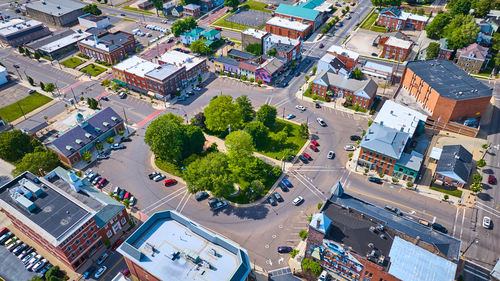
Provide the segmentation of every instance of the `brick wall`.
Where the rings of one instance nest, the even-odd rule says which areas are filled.
[[[286,37],[290,38],[295,39],[302,37],[303,39],[308,37],[312,30],[312,26],[303,31],[299,31],[269,24],[266,24],[266,32]]]
[[[288,15],[280,14],[276,13],[275,16],[277,16],[281,18],[284,18],[290,20],[290,19],[296,21],[304,23],[308,23],[311,24],[312,28],[312,30],[314,30],[318,27],[316,26],[315,25],[315,21],[305,19]]]
[[[436,171],[433,177],[433,178],[447,184],[448,185],[453,186],[459,188],[463,188],[464,186],[464,184],[453,179],[443,175],[437,172]]]
[[[382,57],[390,59],[394,59],[396,60],[403,61],[406,59],[410,52],[411,48],[407,49],[405,49],[393,46],[385,45],[384,43],[383,48]]]
[[[361,147],[360,150],[359,159],[361,159],[360,163],[362,164],[366,163],[370,163],[372,167],[368,167],[368,165],[363,165],[368,168],[375,169],[378,173],[382,173],[388,175],[392,175],[395,163],[396,163],[396,159],[391,158],[379,153],[371,151]]]
[[[131,261],[127,258],[125,256],[124,260],[125,259],[127,266],[131,274],[132,279],[135,281],[143,280],[154,281],[162,281],[149,273],[138,265]]]

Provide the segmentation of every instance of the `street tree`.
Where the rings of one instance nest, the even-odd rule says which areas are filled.
[[[23,133],[19,130],[14,130],[10,131],[5,131],[0,134],[0,158],[1,158],[9,162],[15,162],[21,159],[25,154],[33,152],[35,148],[41,146],[40,142],[36,139],[32,139],[29,135]]]
[[[265,126],[269,128],[275,125],[276,117],[277,112],[276,108],[271,106],[267,104],[263,104],[256,113],[256,117],[258,121],[262,122]]]
[[[38,61],[39,61],[41,57],[41,53],[39,51],[35,51],[34,54],[34,58]]]
[[[425,10],[422,8],[421,8],[417,10],[417,14],[422,16],[425,15]]]
[[[203,112],[198,112],[190,121],[191,125],[196,126],[203,130],[204,129],[206,128],[205,123],[205,117]]]
[[[234,8],[232,9],[236,9],[240,3],[239,0],[224,0],[224,6],[228,6]]]
[[[30,85],[33,86],[35,85],[33,78],[29,76],[27,76],[27,79]]]
[[[439,39],[443,37],[444,28],[449,24],[452,18],[450,14],[440,11],[438,13],[432,21],[425,28],[427,36],[432,39]]]
[[[482,184],[480,183],[476,183],[476,182],[470,185],[470,189],[473,193],[477,193],[481,192],[482,188]]]
[[[245,123],[249,122],[253,119],[254,115],[254,110],[251,102],[247,95],[242,95],[235,100],[240,112],[242,120]]]
[[[230,157],[241,158],[246,157],[250,157],[254,151],[253,140],[250,134],[243,130],[239,130],[233,132],[226,136],[225,140],[225,144],[228,150]]]
[[[159,10],[163,10],[163,0],[152,0],[153,5],[156,11],[157,18],[159,15]]]
[[[40,169],[46,173],[53,170],[61,164],[57,156],[57,154],[52,151],[48,150],[49,151],[39,151],[26,154],[22,159],[16,166],[12,173],[16,176],[26,171],[29,171],[36,175],[40,176]]]
[[[55,85],[52,83],[47,83],[46,85],[45,83],[44,91],[51,93],[53,93],[55,90]]]
[[[260,149],[264,148],[268,140],[269,130],[262,122],[258,121],[250,121],[245,127],[245,131],[250,134],[253,140],[254,147]]]
[[[299,131],[299,135],[303,138],[308,138],[309,134],[308,124],[306,123],[302,123],[300,126]]]
[[[312,69],[312,74],[315,75],[317,71],[317,66],[314,66]]]
[[[184,174],[188,189],[190,193],[195,193],[199,191],[209,190],[214,197],[223,197],[224,194],[228,194],[234,192],[233,178],[229,168],[228,157],[226,154],[218,152],[208,153],[207,156],[194,161],[188,165]]]
[[[204,41],[200,39],[192,43],[190,46],[191,51],[201,54],[208,55],[211,51],[210,47],[207,46]]]
[[[211,100],[209,104],[204,110],[204,115],[206,119],[205,124],[209,130],[217,132],[223,132],[227,130],[231,125],[231,130],[235,130],[239,128],[242,122],[239,108],[237,104],[233,102],[232,97],[228,95],[222,95],[216,97]]]
[[[20,44],[18,47],[18,51],[20,54],[24,54],[24,50],[22,46]]]
[[[471,8],[471,4],[472,4],[470,0],[457,0],[453,5],[451,9],[451,15],[456,15],[461,14],[465,15],[469,14],[469,12]]]
[[[87,103],[89,107],[90,108],[94,110],[96,110],[98,108],[98,104],[97,100],[96,100],[93,98],[87,98]]]
[[[31,57],[31,53],[26,47],[24,50],[25,55],[29,57]]]
[[[435,42],[431,42],[427,48],[426,55],[426,59],[432,59],[437,57],[439,53],[440,47],[440,45],[439,44]]]
[[[173,162],[174,161],[180,162],[182,159],[182,146],[188,144],[183,144],[181,123],[182,125],[182,118],[169,113],[169,114],[161,116],[153,121],[151,123],[148,127],[145,134],[145,143],[149,145],[152,152],[159,156],[161,159]]]
[[[96,4],[89,4],[83,8],[83,12],[85,13],[89,13],[93,15],[101,15],[102,13],[102,12],[98,7]]]
[[[41,80],[40,83],[40,88],[45,91],[45,85]]]

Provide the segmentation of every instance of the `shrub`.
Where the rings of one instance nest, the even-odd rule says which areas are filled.
[[[308,218],[308,222],[311,222],[312,220],[312,213]]]
[[[414,183],[412,182],[408,182],[406,183],[407,187],[413,187],[414,185]]]
[[[78,170],[78,172],[77,170],[75,174],[79,177],[82,177],[82,171]]]
[[[482,145],[482,148],[485,149],[488,147],[488,144],[486,143]]]
[[[353,157],[353,153],[351,153],[353,152],[349,153],[348,157],[351,158]]]
[[[317,205],[317,209],[320,210],[323,205],[322,201],[321,203],[320,201]]]
[[[127,207],[129,207],[130,203],[130,200],[129,199],[125,199],[123,202],[123,204]]]
[[[367,174],[369,171],[368,167],[367,169],[366,167],[364,170],[364,174],[365,172]]]
[[[112,137],[110,137],[106,139],[106,142],[109,144],[113,144],[114,142],[114,138]]]
[[[135,225],[133,221],[130,219],[128,220],[128,224],[132,227]]]
[[[105,238],[102,240],[105,245],[109,247],[111,244],[109,239]]]
[[[368,123],[368,127],[371,126],[374,121],[373,120],[369,120]]]
[[[481,168],[482,167],[486,166],[486,161],[483,159],[479,159],[481,160],[477,161],[477,166]]]
[[[379,173],[378,175],[381,179],[382,177],[383,179],[384,175],[383,173]]]
[[[294,258],[295,258],[295,256],[300,252],[296,249],[292,249],[292,251],[290,253],[291,257]]]
[[[449,199],[449,195],[445,194],[444,196],[444,200],[448,200]]]
[[[114,196],[114,195],[113,191],[111,191],[107,194],[112,197]]]
[[[299,233],[299,237],[303,240],[305,240],[307,238],[308,234],[307,230],[301,230]]]
[[[272,172],[272,173],[275,177],[279,177],[280,176],[282,172],[281,167],[277,166],[274,166],[271,172]]]
[[[392,179],[393,184],[394,183],[398,183],[399,181],[400,180],[394,177]]]
[[[302,265],[302,269],[305,271],[310,270],[314,275],[319,276],[322,270],[322,269],[321,265],[317,262],[308,258],[304,258],[301,263]]]

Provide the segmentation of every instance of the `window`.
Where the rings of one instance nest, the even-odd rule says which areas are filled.
[[[85,243],[87,244],[85,245],[89,245],[90,244],[90,240],[88,238]]]
[[[90,230],[90,232],[93,232],[94,231],[94,227],[91,227]]]
[[[78,249],[80,252],[83,251],[83,247],[81,246],[79,246]]]
[[[106,236],[107,234],[107,236],[109,239],[112,235],[112,231],[110,230],[108,230]]]
[[[124,218],[121,219],[121,223],[123,226],[126,222],[126,219]]]
[[[72,247],[70,246],[68,246],[66,250],[68,251],[68,252],[72,250]]]
[[[76,256],[75,253],[71,253],[70,257],[73,258]]]
[[[79,240],[80,239],[76,239],[74,243],[76,245],[78,245],[80,243]]]
[[[84,233],[82,236],[83,239],[87,238],[87,233]]]
[[[97,238],[97,234],[95,233],[91,236],[95,239]]]

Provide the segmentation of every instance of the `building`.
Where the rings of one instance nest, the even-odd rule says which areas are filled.
[[[231,49],[227,52],[227,56],[228,56],[235,59],[239,61],[255,61],[259,58],[248,52],[241,51],[237,49]]]
[[[424,30],[428,20],[428,16],[422,16],[405,12],[395,7],[389,7],[381,10],[378,17],[377,22],[378,25],[387,27],[390,30],[400,30],[404,29],[415,30]]]
[[[8,81],[9,74],[5,67],[4,67],[0,65],[0,85],[6,84]]]
[[[362,65],[361,70],[364,74],[368,76],[375,77],[387,80],[392,80],[395,71],[393,67],[387,65],[376,63],[372,61],[367,61]]]
[[[152,8],[153,8],[154,5],[153,2],[152,2],[148,0],[144,0],[142,1],[138,1],[141,3],[136,3],[137,7],[140,9],[144,10],[148,10]]]
[[[304,23],[297,21],[292,21],[288,19],[284,18],[276,17],[272,17],[266,24],[266,32],[294,39],[303,38],[307,38],[312,32],[312,25],[308,23]]]
[[[87,151],[92,153],[95,149],[95,144],[115,135],[126,129],[122,118],[111,108],[107,107],[86,118],[80,112],[76,116],[75,126],[61,134],[56,138],[46,145],[48,149],[52,150],[57,154],[59,159],[65,164],[71,167],[82,160],[82,154]]]
[[[439,40],[440,49],[438,54],[437,59],[447,60],[451,60],[452,58],[453,50],[448,48],[447,38],[443,38]]]
[[[238,67],[239,69],[239,64],[240,64],[238,60],[228,57],[218,57],[214,59],[214,67],[216,72],[219,73],[225,73],[238,74],[239,72]]]
[[[78,17],[84,14],[83,9],[86,5],[82,3],[69,0],[40,0],[42,1],[31,2],[25,4],[27,14],[31,17],[35,19],[39,20],[48,24],[59,26],[65,26],[72,25],[78,22]]]
[[[134,35],[133,34],[121,31],[117,31],[113,33],[108,33],[99,37],[95,36],[87,38],[78,42],[78,47],[81,53],[86,55],[99,61],[103,61],[111,64],[115,64],[125,59],[130,53],[135,52],[136,47]]]
[[[410,37],[407,35],[399,31],[395,31],[393,32],[389,32],[382,34],[378,35],[375,39],[372,44],[374,46],[384,45],[384,44],[390,37],[394,37],[402,40],[409,41],[410,41]]]
[[[251,44],[258,44],[263,45],[263,40],[264,38],[268,33],[261,30],[250,28],[247,29],[241,32],[242,46],[242,50],[246,50],[247,46]]]
[[[335,97],[346,99],[350,98],[352,106],[358,106],[364,109],[369,109],[375,97],[378,86],[373,80],[362,80],[350,79],[342,75],[336,74],[328,70],[324,70],[318,74],[316,79],[312,83],[312,94],[322,97],[328,100]]]
[[[496,264],[495,265],[490,274],[492,278],[492,281],[500,281],[500,260],[497,260]]]
[[[273,56],[284,58],[284,63],[288,64],[297,59],[301,57],[302,51],[302,38],[294,39],[281,36],[273,34],[267,34],[263,39],[263,53],[268,55],[270,51],[275,50],[277,53]]]
[[[180,37],[181,39],[182,44],[189,46],[190,45],[194,42],[200,39],[205,31],[205,29],[200,27],[195,27],[197,28],[192,29],[189,31],[182,33]]]
[[[91,27],[104,29],[106,28],[110,25],[109,18],[106,16],[97,16],[89,14],[86,14],[79,17],[78,16],[78,21],[80,25],[86,28],[93,28]]]
[[[255,63],[242,61],[242,62],[239,63],[238,70],[238,75],[247,77],[247,81],[248,80],[252,79],[255,80],[256,76],[255,77],[258,67],[259,69],[259,65]]]
[[[76,271],[87,261],[96,259],[98,251],[105,248],[104,240],[112,243],[118,239],[129,226],[128,222],[129,218],[124,205],[95,188],[85,179],[78,178],[74,173],[59,167],[42,177],[38,177],[28,171],[23,173],[4,185],[0,189],[0,206],[4,213],[11,221],[15,228],[27,236],[57,260]]]
[[[199,5],[193,4],[189,4],[184,6],[183,7],[183,12],[185,16],[193,16],[193,17],[197,18],[200,16],[201,8]]]
[[[16,47],[49,35],[51,32],[44,24],[38,21],[34,20],[30,20],[26,21],[22,19],[18,18],[19,19],[13,19],[6,21],[0,21],[0,41],[11,46]]]
[[[359,54],[355,52],[348,50],[337,45],[332,45],[327,51],[327,53],[335,56],[339,58],[346,66],[346,70],[350,71],[355,68],[358,62],[359,56]]]
[[[386,100],[383,105],[379,112],[373,122],[402,132],[409,133],[409,137],[412,138],[416,134],[418,135],[423,133],[425,123],[427,119],[426,115],[410,108],[406,106],[399,104],[391,100]]]
[[[185,74],[186,83],[191,83],[198,80],[198,78],[208,71],[207,59],[202,57],[196,57],[192,55],[181,52],[175,51],[170,51],[165,53],[158,58],[158,63],[161,65],[166,64],[170,64],[179,67],[185,67],[186,76]]]
[[[456,188],[463,188],[467,182],[472,168],[472,154],[461,145],[444,145],[441,154],[439,158],[433,178],[435,184],[438,184],[446,186],[452,186]]]
[[[201,279],[211,281],[226,280],[245,281],[251,270],[250,262],[246,250],[234,242],[212,232],[174,211],[164,211],[155,213],[124,241],[117,251],[123,255],[134,280],[167,281],[184,281]]]
[[[171,11],[172,16],[177,17],[181,17],[183,14],[183,7],[180,5],[173,7]]]
[[[25,48],[29,49],[32,52],[38,51],[44,56],[57,60],[78,49],[77,44],[79,41],[83,40],[91,35],[90,33],[73,31],[72,29],[67,29],[57,33],[56,33],[51,36],[45,37],[25,45]]]
[[[346,65],[336,56],[327,53],[318,61],[316,73],[320,73],[324,71],[325,70],[327,70],[336,74],[342,75],[348,78],[349,74],[349,73],[346,69]]]
[[[479,73],[482,69],[486,67],[489,61],[488,52],[489,52],[489,48],[480,45],[476,43],[473,43],[466,47],[458,50],[456,56],[457,60],[456,64],[468,73]]]
[[[283,61],[277,58],[267,59],[263,64],[262,62],[261,66],[256,70],[256,81],[261,81],[266,84],[271,84],[276,77],[278,75],[283,71],[284,63]]]
[[[275,16],[278,17],[300,22],[306,24],[310,24],[313,31],[317,29],[322,24],[324,19],[322,13],[319,11],[303,7],[290,5],[286,4],[280,4],[275,11]]]
[[[427,112],[431,119],[446,123],[450,121],[457,121],[464,120],[468,118],[478,118],[486,109],[490,101],[492,94],[492,90],[485,85],[469,75],[464,71],[450,61],[444,60],[427,60],[423,61],[412,61],[408,62],[402,77],[400,87],[409,93],[422,107]]]
[[[213,29],[211,29],[206,31],[201,35],[205,38],[205,39],[213,41],[216,41],[221,39],[221,31]]]
[[[407,58],[411,51],[414,42],[404,40],[391,36],[383,44],[383,49],[381,57],[396,60],[403,61]]]
[[[223,0],[201,0],[200,2],[201,10],[204,11],[208,11],[220,6],[223,5]]]

